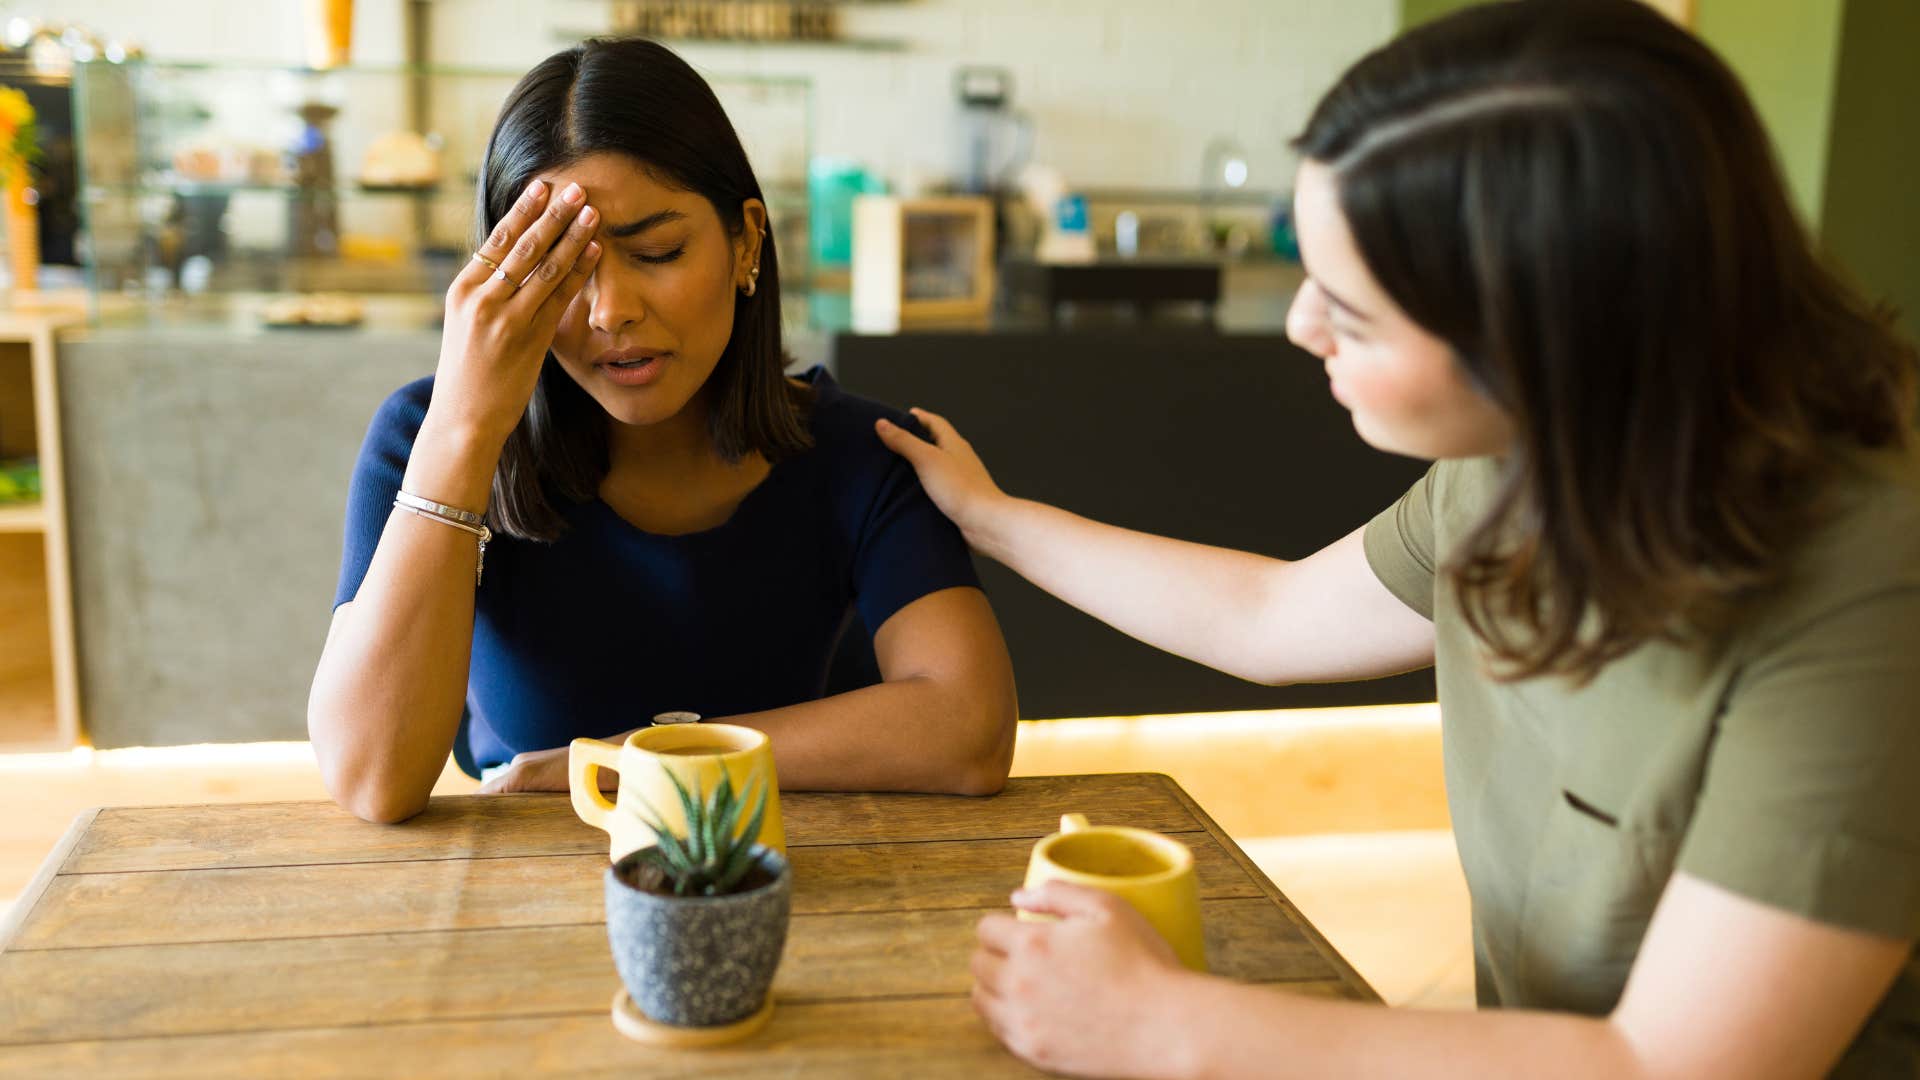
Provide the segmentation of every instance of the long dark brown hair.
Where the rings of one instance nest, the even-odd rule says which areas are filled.
[[[1368,269],[1413,320],[1449,344],[1472,381],[1512,416],[1517,429],[1491,509],[1444,566],[1468,621],[1508,679],[1560,673],[1584,682],[1610,661],[1653,639],[1710,640],[1749,592],[1779,579],[1790,548],[1818,518],[1822,483],[1844,445],[1894,447],[1908,440],[1915,402],[1915,351],[1892,333],[1892,312],[1865,302],[1820,261],[1795,215],[1761,123],[1733,73],[1701,42],[1634,0],[1512,0],[1468,9],[1410,32],[1355,64],[1319,104],[1295,146],[1333,171],[1342,209]]]
[[[732,237],[746,228],[742,204],[764,197],[744,149],[713,90],[684,60],[662,45],[642,39],[591,39],[548,58],[528,72],[508,95],[490,137],[478,191],[477,237],[488,235],[534,176],[596,154],[618,153],[645,167],[654,178],[707,198]],[[543,541],[556,540],[567,528],[559,503],[592,500],[609,468],[608,415],[548,353],[528,408],[506,442],[492,484],[490,520],[503,534]],[[755,294],[736,303],[732,336],[702,392],[708,396],[715,452],[730,462],[752,451],[774,462],[811,446],[804,415],[811,396],[785,379],[778,260],[772,235],[764,236]]]

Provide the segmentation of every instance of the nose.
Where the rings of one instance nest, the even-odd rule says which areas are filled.
[[[1317,357],[1324,358],[1332,347],[1331,333],[1328,327],[1327,303],[1324,295],[1310,277],[1303,282],[1290,305],[1286,320],[1286,334],[1293,343]]]
[[[646,306],[638,291],[628,283],[621,281],[617,272],[608,271],[604,264],[595,270],[583,289],[583,295],[589,304],[588,321],[592,330],[611,337],[618,337],[625,330],[643,321],[646,316]]]

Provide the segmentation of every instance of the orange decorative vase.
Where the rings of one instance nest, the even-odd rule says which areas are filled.
[[[37,288],[37,275],[40,262],[40,249],[37,210],[37,193],[25,183],[24,169],[17,169],[6,185],[5,198],[5,225],[8,261],[14,290],[33,290]]]

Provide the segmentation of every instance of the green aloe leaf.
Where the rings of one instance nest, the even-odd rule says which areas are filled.
[[[665,867],[670,874],[677,875],[684,872],[683,868],[691,863],[691,859],[672,831],[665,825],[664,818],[637,791],[635,795],[645,813],[642,819],[654,833],[657,847],[662,853],[662,857],[669,861]]]
[[[733,790],[730,776],[723,768],[720,782],[712,791],[705,805],[702,823],[705,832],[707,860],[710,864],[718,862],[724,858],[726,835],[716,828],[723,809],[733,801]]]
[[[731,890],[751,867],[754,862],[754,846],[748,845],[737,848],[734,852],[727,865],[719,876],[719,890],[723,892]]]
[[[730,850],[737,843],[736,832],[743,800],[734,796],[729,786],[728,798],[722,807],[715,825],[715,834],[719,837],[722,850]]]
[[[663,769],[680,799],[687,828],[687,845],[690,853],[696,861],[703,857],[701,849],[698,824],[701,818],[701,807],[696,794],[691,795],[679,776],[663,765]],[[696,779],[696,792],[699,786]]]
[[[769,779],[763,773],[756,776],[760,783],[757,799],[752,801],[753,810],[747,826],[740,835],[743,842],[748,846],[758,842],[771,792]]]
[[[684,876],[696,862],[686,850],[679,839],[670,831],[656,831],[656,843],[666,859],[672,863],[676,876]]]

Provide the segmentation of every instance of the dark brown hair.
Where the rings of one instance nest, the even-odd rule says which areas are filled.
[[[764,196],[739,139],[711,87],[683,60],[664,46],[642,39],[592,39],[550,57],[529,71],[510,92],[491,134],[478,189],[478,236],[485,237],[511,207],[516,196],[536,175],[596,154],[618,153],[640,164],[657,180],[706,197],[731,236],[746,228],[742,204]],[[557,503],[593,500],[609,468],[607,414],[548,353],[528,408],[506,442],[493,481],[489,517],[503,534],[551,542],[565,532],[565,521]],[[805,415],[811,395],[785,380],[778,263],[773,237],[764,237],[756,293],[737,302],[730,340],[702,392],[710,398],[711,433],[717,453],[730,462],[754,451],[774,462],[810,447]]]
[[[1513,417],[1517,432],[1490,510],[1444,567],[1471,628],[1490,648],[1504,678],[1566,673],[1580,681],[1649,640],[1709,640],[1747,592],[1779,579],[1788,550],[1816,520],[1822,483],[1842,445],[1895,446],[1907,440],[1914,407],[1915,351],[1891,332],[1892,313],[1866,303],[1819,261],[1794,213],[1761,123],[1732,72],[1701,42],[1634,0],[1513,0],[1468,9],[1415,30],[1357,62],[1319,104],[1295,146],[1333,170],[1343,212],[1369,270],[1412,320],[1448,343],[1474,383]]]

